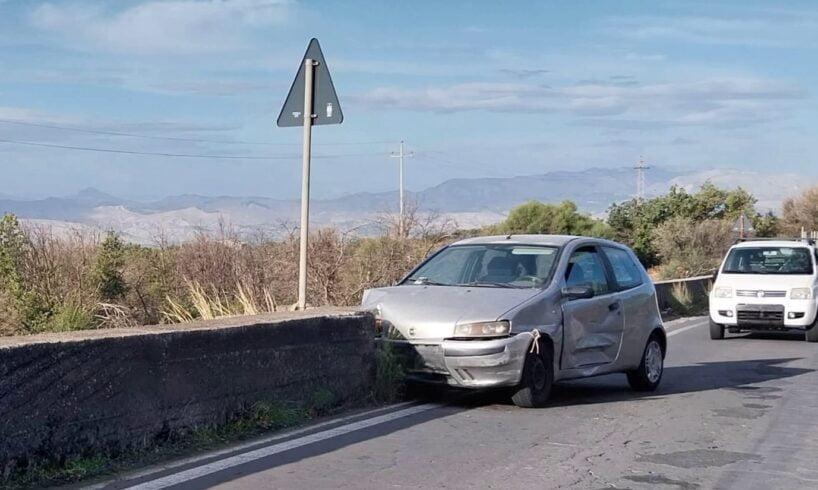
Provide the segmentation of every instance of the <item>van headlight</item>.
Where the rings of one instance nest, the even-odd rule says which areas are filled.
[[[811,288],[793,288],[790,293],[790,299],[794,299],[798,300],[809,299],[811,296]]]
[[[510,331],[510,321],[501,321],[483,322],[459,324],[455,326],[454,337],[499,337],[508,335]]]
[[[714,297],[717,298],[732,298],[732,288],[728,287],[716,287],[714,290]]]

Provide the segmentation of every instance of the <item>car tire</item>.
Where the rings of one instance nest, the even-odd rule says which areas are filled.
[[[809,326],[805,333],[805,337],[806,341],[811,343],[818,342],[818,315],[816,318],[813,323],[813,324]]]
[[[639,367],[632,371],[627,372],[627,379],[632,389],[639,391],[652,391],[656,390],[661,381],[664,370],[664,353],[658,336],[654,333],[648,340],[645,347]]]
[[[553,359],[551,350],[541,342],[540,353],[528,353],[525,360],[521,382],[514,390],[511,397],[513,403],[517,406],[523,408],[537,408],[545,406],[549,398],[553,383]]]
[[[725,329],[724,325],[719,324],[710,319],[709,322],[709,326],[710,338],[713,340],[719,340],[724,339],[725,335]]]

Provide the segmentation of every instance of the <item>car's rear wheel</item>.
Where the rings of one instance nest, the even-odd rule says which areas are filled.
[[[528,353],[524,365],[522,378],[520,384],[515,388],[511,398],[514,404],[523,408],[536,408],[544,406],[549,398],[553,383],[553,372],[552,351],[542,342],[539,353]]]
[[[710,339],[717,340],[724,339],[725,335],[725,329],[724,325],[719,324],[710,319],[709,322]]]
[[[663,373],[664,353],[657,335],[653,334],[649,339],[643,352],[641,363],[637,369],[627,373],[627,378],[630,385],[633,389],[640,391],[653,391],[659,386]]]

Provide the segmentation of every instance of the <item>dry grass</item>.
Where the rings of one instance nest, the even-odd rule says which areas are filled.
[[[46,228],[25,228],[26,243],[20,272],[24,288],[38,298],[46,310],[43,329],[52,329],[48,322],[59,318],[61,329],[126,327],[141,324],[174,323],[241,315],[252,315],[288,309],[296,302],[299,242],[296,229],[285,229],[278,239],[270,239],[262,235],[243,239],[227,225],[213,234],[200,233],[192,241],[172,245],[159,234],[155,247],[126,245],[120,273],[127,287],[125,294],[114,300],[105,300],[93,272],[99,256],[101,236],[78,231],[57,237]],[[315,306],[333,305],[342,306],[358,304],[365,289],[394,283],[413,266],[442,244],[454,240],[455,224],[446,222],[437,223],[430,217],[419,218],[410,208],[407,218],[407,238],[399,238],[395,232],[397,223],[387,217],[381,222],[382,237],[364,238],[333,229],[320,229],[311,235],[309,247],[308,302]],[[0,282],[0,335],[31,332],[22,328],[18,307]]]

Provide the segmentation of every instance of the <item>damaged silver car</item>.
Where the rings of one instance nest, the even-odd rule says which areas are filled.
[[[420,264],[395,286],[365,291],[361,308],[374,312],[382,339],[404,358],[408,376],[413,381],[440,382],[464,388],[511,388],[512,402],[521,407],[537,407],[546,404],[553,382],[619,372],[626,373],[630,386],[638,390],[655,390],[661,381],[667,344],[653,284],[633,252],[625,246],[611,241],[584,237],[545,235],[510,235],[466,239],[443,248]]]

